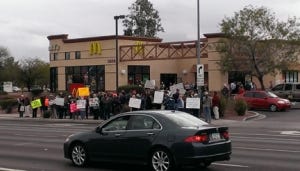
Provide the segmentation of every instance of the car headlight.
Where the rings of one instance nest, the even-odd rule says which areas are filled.
[[[276,102],[279,104],[285,104],[285,101],[279,100],[281,101]]]

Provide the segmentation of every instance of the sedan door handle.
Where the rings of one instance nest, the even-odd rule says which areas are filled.
[[[146,134],[150,136],[154,135],[154,133],[153,132],[149,132],[149,133]]]
[[[114,135],[116,136],[114,137],[120,137],[122,135],[118,133]]]

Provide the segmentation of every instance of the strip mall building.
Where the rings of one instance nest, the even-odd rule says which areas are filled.
[[[50,67],[50,87],[52,91],[72,90],[72,86],[81,85],[89,86],[92,91],[116,91],[116,84],[121,85],[139,84],[148,80],[155,80],[156,86],[160,87],[162,82],[167,86],[175,83],[196,84],[196,79],[197,75],[196,70],[197,66],[196,41],[166,42],[165,44],[161,39],[151,38],[144,38],[121,36],[117,36],[118,46],[118,61],[116,64],[116,36],[107,36],[69,39],[67,34],[55,35],[48,36],[49,43]],[[201,54],[200,63],[204,65],[204,82],[210,91],[220,91],[224,84],[227,84],[233,81],[239,81],[243,82],[249,78],[246,74],[238,71],[233,71],[229,73],[222,73],[217,63],[220,59],[220,55],[216,50],[216,44],[223,35],[215,32],[215,34],[204,34],[205,38],[201,39]],[[265,86],[267,87],[271,84],[275,84],[282,81],[293,82],[298,82],[298,72],[293,71],[293,73],[288,72],[286,76],[281,74],[274,76],[269,76],[265,77]],[[253,77],[253,81],[260,85]]]

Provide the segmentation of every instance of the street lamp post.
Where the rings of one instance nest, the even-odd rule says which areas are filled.
[[[115,57],[116,55],[115,59],[116,63],[116,92],[117,90],[119,85],[118,82],[118,65],[119,59],[118,57],[119,53],[118,49],[119,51],[118,42],[118,20],[120,19],[124,19],[125,17],[125,15],[117,15],[119,16],[114,16],[115,21],[116,33],[115,42],[116,52]]]

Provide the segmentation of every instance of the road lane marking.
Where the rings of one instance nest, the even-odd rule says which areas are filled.
[[[212,163],[212,165],[224,166],[233,167],[245,168],[249,168],[249,166],[241,165],[231,164],[217,163]]]
[[[300,151],[292,150],[288,150],[274,149],[267,149],[257,148],[243,147],[234,147],[232,148],[238,149],[251,150],[264,151],[268,151],[283,152],[296,153],[300,153]]]
[[[239,136],[235,136],[231,138],[231,140],[238,139],[245,139],[253,141],[264,140],[268,140],[283,141],[287,141],[296,142],[300,142],[300,140],[296,139],[292,139],[282,138],[283,139],[275,138],[266,138],[254,137],[256,138],[252,137],[245,137]]]
[[[1,168],[0,166],[0,171],[26,171],[24,170],[13,169],[7,168]]]
[[[281,134],[286,135],[300,135],[300,131],[281,131],[280,135]]]

